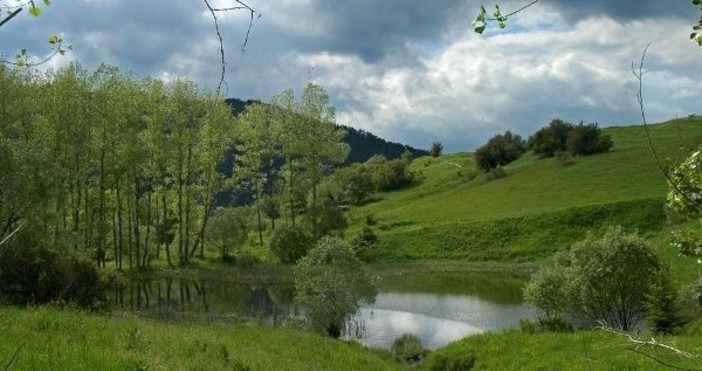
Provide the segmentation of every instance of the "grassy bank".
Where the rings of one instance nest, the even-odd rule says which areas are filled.
[[[347,343],[289,329],[242,326],[202,325],[175,325],[117,316],[103,316],[67,310],[63,311],[47,308],[25,310],[0,306],[0,364],[6,370],[249,370],[392,370],[401,368],[394,361],[382,358],[357,344]]]
[[[553,333],[531,334],[513,331],[504,334],[490,333],[469,337],[446,346],[429,355],[422,365],[423,370],[467,370],[468,364],[477,369],[504,370],[632,370],[668,369],[661,362],[674,366],[679,369],[699,369],[701,359],[682,357],[662,348],[635,344],[625,336],[603,331],[581,331],[573,333]],[[702,343],[698,337],[679,336],[677,337],[658,337],[656,341],[666,344],[675,344],[679,348],[702,356]]]

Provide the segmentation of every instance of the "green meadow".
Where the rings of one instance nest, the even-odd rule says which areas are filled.
[[[419,284],[430,288],[450,286],[431,275],[431,271],[489,271],[518,280],[561,249],[606,226],[620,224],[649,238],[670,264],[676,283],[681,287],[689,285],[699,276],[700,266],[691,259],[683,257],[669,245],[669,233],[676,228],[664,210],[667,185],[652,150],[652,146],[666,168],[702,142],[702,117],[690,117],[650,126],[651,144],[643,126],[604,128],[615,144],[609,153],[585,157],[574,157],[558,163],[553,159],[540,159],[528,154],[504,168],[508,176],[490,181],[476,169],[472,153],[461,153],[415,159],[412,166],[416,182],[402,189],[374,195],[374,200],[349,212],[350,224],[345,237],[351,238],[360,231],[370,214],[376,222],[371,227],[381,241],[364,254],[387,285],[399,290]],[[123,314],[98,314],[53,308],[21,309],[0,306],[0,366],[7,370],[318,370],[388,370],[404,368],[387,351],[369,350],[354,342],[338,341],[292,329],[249,326],[225,326],[215,322],[204,324],[172,324],[146,320]],[[605,331],[579,331],[572,333],[529,333],[510,331],[472,336],[450,344],[429,354],[417,368],[430,370],[457,369],[653,369],[666,363],[689,370],[699,366],[700,358],[684,358],[652,346],[637,346],[625,337]],[[657,338],[661,343],[673,344],[690,352],[702,355],[702,321],[692,321],[679,336]],[[290,277],[288,266],[265,273],[265,277]],[[251,241],[247,247],[255,254],[264,254]],[[403,276],[409,272],[416,273],[413,283]],[[485,280],[486,292],[495,283]]]

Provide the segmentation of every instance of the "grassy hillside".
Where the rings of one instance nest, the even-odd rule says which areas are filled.
[[[504,334],[489,333],[469,337],[446,346],[429,355],[420,368],[427,370],[443,370],[448,369],[465,370],[470,369],[458,367],[472,364],[475,369],[508,370],[634,370],[667,369],[662,363],[673,365],[675,369],[697,369],[699,365],[699,358],[686,358],[660,348],[648,346],[637,346],[624,336],[604,331],[581,331],[565,334],[553,333],[529,334],[514,331]],[[666,344],[674,344],[681,349],[694,354],[702,354],[702,344],[697,337],[689,336],[659,337],[656,341]]]
[[[22,310],[16,308],[0,307],[0,364],[7,370],[241,370],[392,370],[401,368],[394,361],[382,358],[357,344],[347,343],[295,330],[245,326],[185,325],[166,324],[133,318],[107,317],[72,311],[61,311],[47,308]]]
[[[425,157],[415,160],[411,168],[417,175],[418,181],[410,187],[381,195],[382,200],[354,210],[352,228],[360,228],[367,214],[372,213],[378,221],[376,229],[382,244],[369,253],[370,257],[381,260],[400,259],[449,259],[516,262],[539,260],[549,256],[559,248],[581,238],[590,230],[596,230],[612,223],[638,229],[653,238],[667,227],[663,207],[667,186],[651,150],[644,126],[604,128],[615,144],[609,153],[586,157],[573,158],[570,165],[558,165],[554,159],[540,159],[528,154],[506,167],[508,176],[489,182],[483,174],[476,171],[472,154],[462,153],[433,158]],[[680,159],[687,153],[683,148],[697,147],[702,141],[702,117],[691,117],[650,126],[654,147],[662,158]]]

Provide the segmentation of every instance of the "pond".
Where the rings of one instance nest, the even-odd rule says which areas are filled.
[[[474,273],[418,273],[386,277],[381,280],[379,293],[374,304],[362,307],[360,313],[347,325],[347,333],[369,346],[389,348],[394,339],[407,332],[419,336],[425,348],[434,349],[466,336],[486,331],[498,331],[516,326],[520,318],[534,318],[534,310],[523,304],[521,290],[526,281],[523,277],[502,274]],[[115,307],[135,312],[142,316],[177,322],[255,323],[273,326],[281,326],[290,315],[301,315],[301,309],[293,303],[294,287],[288,282],[245,283],[225,276],[211,277],[190,276],[186,277],[167,276],[157,278],[134,280],[122,289],[110,292],[110,299]]]

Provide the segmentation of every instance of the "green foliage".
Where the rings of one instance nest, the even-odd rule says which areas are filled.
[[[566,141],[566,147],[572,156],[584,156],[607,152],[612,147],[613,143],[610,137],[602,134],[596,123],[585,124],[582,122],[577,125],[573,126],[568,135]]]
[[[383,156],[374,156],[363,165],[367,166],[372,176],[375,189],[379,191],[388,191],[397,189],[409,183],[414,179],[414,175],[409,169],[412,162],[411,156],[404,156],[400,159],[392,160],[388,160]]]
[[[248,237],[248,231],[247,222],[250,217],[249,211],[242,208],[224,208],[219,210],[211,219],[208,231],[208,240],[216,245],[223,262],[229,262],[232,258],[231,253],[232,249],[239,247],[245,243]]]
[[[0,251],[0,301],[6,300],[15,305],[23,305],[53,303],[69,303],[87,309],[95,309],[103,307],[106,301],[105,295],[106,279],[100,271],[95,262],[77,251],[66,251],[60,248],[48,246],[46,240],[40,236],[27,233],[23,233],[11,242],[4,245]]]
[[[553,157],[560,152],[566,151],[574,156],[584,156],[607,152],[612,147],[613,143],[610,137],[602,134],[601,130],[596,123],[585,124],[581,121],[577,126],[559,119],[555,119],[550,122],[548,126],[540,129],[531,136],[528,141],[529,147],[533,152],[542,158]]]
[[[345,204],[359,206],[366,200],[368,196],[374,189],[374,185],[372,172],[369,166],[358,164],[350,165],[352,166],[337,169],[332,176],[332,181],[337,183],[340,188],[340,197],[339,204]]]
[[[546,319],[542,318],[538,318],[534,320],[524,319],[520,319],[519,326],[520,331],[530,334],[534,334],[546,332],[574,332],[573,326],[558,318]]]
[[[430,148],[429,153],[431,157],[438,157],[442,155],[443,147],[443,145],[439,142],[433,142]]]
[[[546,127],[540,129],[528,138],[528,145],[531,150],[541,158],[553,157],[557,151],[566,151],[566,145],[569,132],[572,130],[573,125],[557,118],[551,121]]]
[[[352,247],[348,242],[335,238],[324,237],[318,243],[305,257],[300,260],[295,268],[295,301],[304,308],[312,330],[335,338],[339,337],[345,324],[358,310],[361,302],[372,303],[375,299],[377,292],[373,279],[360,261],[355,255]]]
[[[486,173],[485,179],[488,181],[492,181],[497,180],[503,178],[507,176],[507,173],[503,167],[499,166],[496,167],[491,169]]]
[[[313,231],[313,237],[315,240],[327,235],[337,232],[343,235],[343,230],[347,227],[348,223],[347,219],[342,208],[327,199],[323,202],[319,202],[316,206],[311,206],[304,215],[304,220],[309,229]]]
[[[298,262],[301,258],[305,256],[313,243],[312,237],[308,235],[306,231],[300,226],[284,225],[278,227],[274,230],[270,240],[270,249],[273,253],[279,259],[281,263],[288,264],[293,264]]]
[[[477,167],[485,171],[489,171],[500,166],[506,165],[517,159],[520,155],[526,151],[526,142],[519,136],[508,131],[503,134],[499,134],[489,139],[487,143],[480,147],[475,152],[475,158]]]
[[[406,333],[395,339],[391,347],[391,351],[396,358],[404,363],[409,364],[419,362],[426,353],[421,344],[421,340],[417,335]]]
[[[671,286],[669,274],[660,258],[647,241],[635,234],[625,233],[621,227],[609,228],[600,238],[590,234],[582,241],[575,244],[568,250],[557,253],[553,265],[536,274],[525,290],[525,300],[543,311],[549,320],[562,319],[564,315],[575,318],[587,325],[602,324],[626,331],[633,330],[642,319],[649,317],[656,330],[669,331],[673,325],[677,314],[675,292]]]

